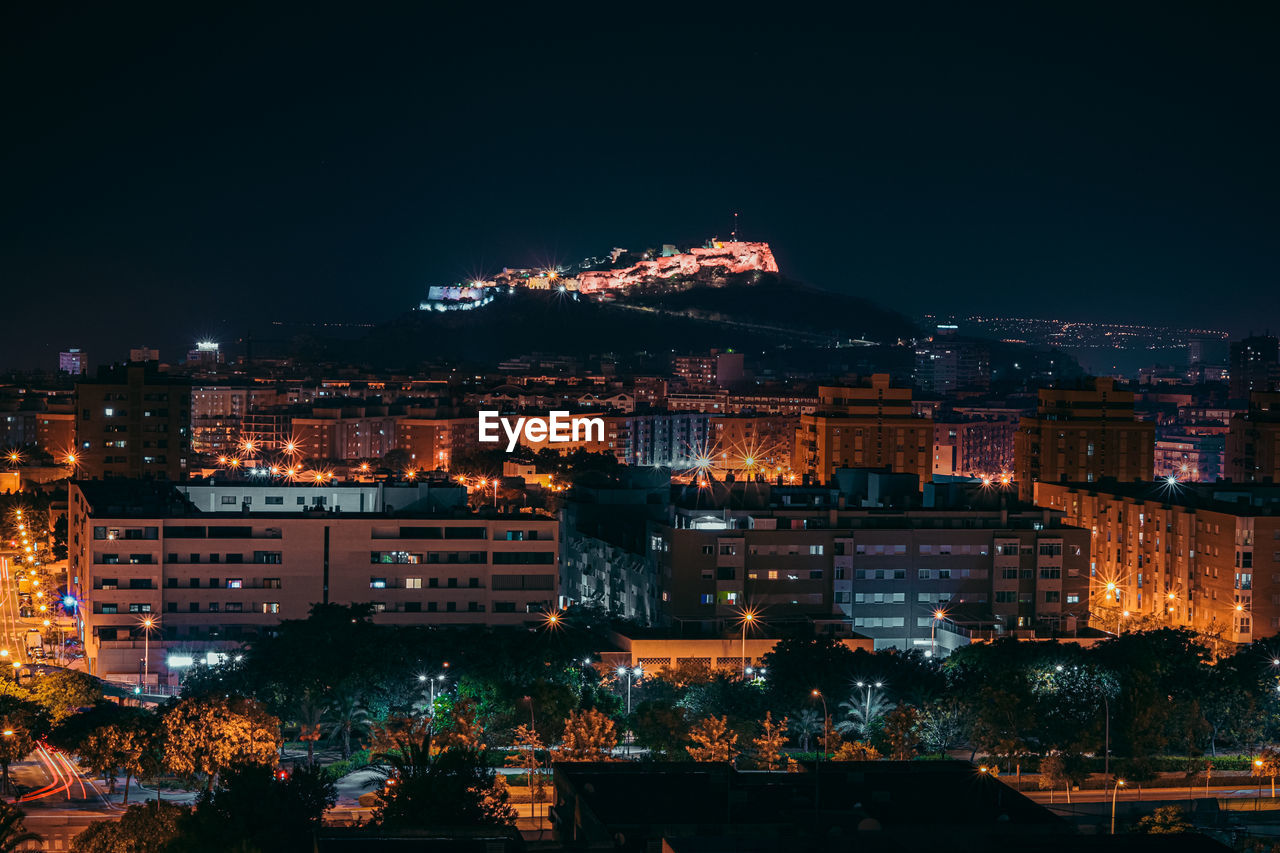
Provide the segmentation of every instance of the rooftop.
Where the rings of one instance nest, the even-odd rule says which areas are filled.
[[[1234,483],[1227,481],[1212,483],[1196,483],[1161,480],[1153,482],[1122,482],[1108,479],[1092,483],[1045,484],[1061,486],[1090,495],[1108,495],[1136,501],[1149,502],[1194,510],[1199,509],[1243,516],[1261,516],[1280,515],[1280,484],[1264,483]]]

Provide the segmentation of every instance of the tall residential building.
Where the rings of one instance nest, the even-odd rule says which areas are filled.
[[[309,416],[295,415],[292,420],[292,438],[309,458],[336,460],[379,459],[396,447],[396,425],[400,416],[389,414],[386,405],[346,406],[316,405]]]
[[[1109,478],[1121,481],[1151,481],[1154,475],[1154,423],[1136,421],[1133,392],[1116,389],[1113,379],[1100,379],[1083,381],[1079,386],[1040,389],[1036,416],[1022,418],[1015,439],[1015,475],[1023,501],[1033,500],[1035,482],[1094,482]]]
[[[717,457],[717,468],[734,472],[738,476],[760,476],[774,478],[789,469],[799,417],[790,415],[739,415],[714,418],[710,422],[712,430],[712,445]]]
[[[1280,340],[1270,334],[1248,337],[1231,343],[1230,350],[1229,377],[1230,396],[1234,400],[1247,401],[1253,393],[1280,390]]]
[[[915,474],[923,484],[932,478],[933,420],[913,414],[911,389],[891,387],[889,374],[874,374],[866,387],[820,387],[817,412],[801,416],[793,453],[792,467],[795,472],[815,474],[821,483],[831,482],[836,468],[888,468],[894,472]]]
[[[1157,439],[1155,446],[1154,476],[1157,480],[1172,477],[1179,480],[1191,482],[1213,482],[1224,477],[1224,436],[1209,434],[1168,434]]]
[[[1250,397],[1250,404],[1247,412],[1232,417],[1226,441],[1226,477],[1235,482],[1280,482],[1280,393],[1254,393]]]
[[[914,381],[924,391],[942,394],[963,390],[986,390],[990,387],[991,373],[989,346],[985,342],[960,338],[956,336],[957,327],[953,325],[939,325],[932,338],[916,345],[915,356]]]
[[[225,361],[218,342],[202,341],[197,343],[194,349],[188,351],[186,358],[186,364],[208,367],[215,367]]]
[[[744,356],[740,352],[712,350],[708,355],[693,355],[677,356],[673,359],[672,372],[693,387],[706,388],[726,388],[743,380],[744,376]]]
[[[1036,485],[1036,504],[1065,513],[1066,522],[1092,531],[1090,561],[1092,626],[1112,631],[1133,627],[1182,626],[1242,644],[1273,636],[1280,630],[1280,488],[1262,485],[1114,483]]]
[[[75,452],[78,475],[90,479],[147,477],[158,479],[181,480],[187,475],[190,450],[190,422],[191,386],[187,380],[158,372],[154,363],[148,362],[100,368],[96,379],[76,382]]]
[[[88,368],[87,354],[78,348],[72,348],[59,353],[59,372],[77,376],[86,375]]]
[[[348,487],[327,488],[241,482],[203,488],[195,498],[222,511],[200,510],[171,484],[132,480],[72,483],[69,498],[69,570],[90,672],[108,680],[172,683],[179,673],[179,658],[204,657],[273,631],[282,619],[304,619],[314,604],[371,604],[375,622],[387,624],[522,626],[536,621],[557,602],[558,521],[534,514],[476,516],[456,508],[437,509],[414,487],[408,496]],[[144,639],[140,620],[150,614],[157,620],[144,673]]]
[[[144,345],[137,347],[131,348],[129,362],[142,362],[153,361],[158,362],[160,358],[158,349],[153,347]]]

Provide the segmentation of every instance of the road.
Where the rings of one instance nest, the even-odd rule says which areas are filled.
[[[1209,786],[1207,794],[1205,786],[1177,787],[1144,788],[1140,791],[1130,787],[1122,788],[1116,796],[1118,803],[1154,800],[1184,800],[1210,797],[1226,799],[1259,797],[1259,788],[1255,785],[1245,786],[1237,785]],[[1112,790],[1090,789],[1071,792],[1071,804],[1100,803],[1111,803]],[[1023,791],[1027,797],[1042,804],[1066,805],[1064,791]],[[1270,787],[1264,784],[1261,797],[1265,801],[1270,800]]]

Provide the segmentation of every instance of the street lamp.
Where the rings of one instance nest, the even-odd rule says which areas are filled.
[[[1117,779],[1113,792],[1111,815],[1110,834],[1115,835],[1116,811],[1116,802],[1119,789],[1127,785],[1123,779]]]
[[[747,660],[745,644],[747,631],[748,627],[753,625],[757,617],[756,611],[749,609],[743,609],[740,614],[740,618],[742,630],[742,641],[741,654],[743,674],[745,679],[747,672]]]
[[[866,730],[864,733],[864,737],[869,735],[870,723],[870,702],[872,687],[879,689],[883,687],[883,683],[879,681],[873,683],[858,681],[855,685],[860,688],[865,688],[866,696],[864,710],[864,726]]]
[[[820,767],[822,756],[829,744],[829,736],[830,728],[828,707],[824,697],[820,690],[814,688],[810,694],[822,702],[824,718],[823,731],[823,742],[822,751],[815,751],[815,789],[814,810],[816,816],[820,809],[820,782],[821,778]]]
[[[948,615],[946,609],[938,608],[932,613],[931,628],[931,657],[936,659],[937,655],[936,646],[936,630],[938,622],[945,619]]]
[[[620,677],[625,677],[627,682],[626,704],[628,723],[632,711],[631,688],[633,677],[638,679],[644,675],[641,665],[637,665],[633,669],[625,666],[619,666],[617,672]],[[628,758],[630,754],[630,738],[625,739]],[[625,734],[630,735],[629,731]]]
[[[813,689],[810,694],[821,701],[824,713],[823,740],[823,748],[825,751],[829,735],[830,724],[829,721],[829,714],[827,704],[824,696],[819,689]]]
[[[149,676],[149,637],[158,620],[151,616],[144,616],[139,621],[139,625],[143,629],[144,637],[144,672],[141,680],[145,685]]]
[[[641,678],[644,674],[641,665],[636,665],[634,669],[624,666],[618,667],[617,672],[618,676],[626,678],[627,689],[626,700],[627,715],[631,715],[631,687],[633,677],[637,679]]]
[[[442,684],[445,680],[445,675],[442,673],[433,678],[423,674],[418,675],[418,680],[420,684],[425,684],[429,685],[430,704],[429,709],[430,716],[434,717],[434,705],[437,681]]]

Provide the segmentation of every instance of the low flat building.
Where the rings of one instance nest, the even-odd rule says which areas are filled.
[[[388,489],[379,492],[382,501],[329,509],[327,487],[230,485],[236,503],[225,510],[202,510],[172,484],[130,480],[72,483],[69,501],[69,574],[90,671],[110,680],[169,682],[178,675],[167,663],[169,654],[188,661],[272,631],[281,620],[305,618],[314,604],[371,604],[376,622],[390,624],[517,626],[536,620],[557,603],[558,521],[535,514],[475,515],[461,509],[435,511],[392,507]],[[280,493],[280,505],[243,501],[250,490],[255,498]],[[144,641],[142,622],[157,620],[149,644]],[[221,499],[196,492],[197,498],[222,508]]]
[[[691,491],[668,525],[652,526],[650,548],[656,555],[662,588],[661,605],[666,621],[710,631],[734,623],[745,609],[760,611],[767,622],[842,620],[851,630],[873,639],[876,648],[918,649],[941,655],[966,642],[971,630],[987,635],[1075,634],[1088,620],[1089,532],[1064,523],[1063,513],[1043,510],[844,508],[838,491],[752,483],[735,485],[722,495],[711,489]]]

